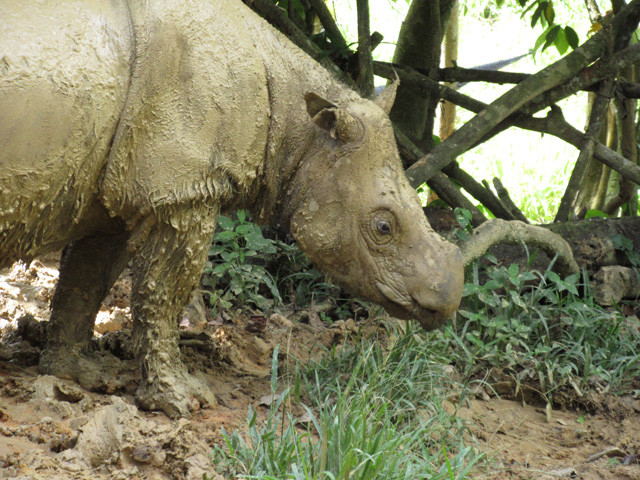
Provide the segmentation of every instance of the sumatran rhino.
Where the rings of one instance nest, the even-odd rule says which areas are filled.
[[[219,213],[248,207],[256,219],[288,229],[308,256],[337,283],[385,307],[393,316],[416,319],[428,330],[439,326],[455,311],[461,298],[463,276],[460,251],[433,232],[421,210],[420,201],[404,177],[388,116],[395,91],[392,87],[372,102],[346,88],[238,0],[54,0],[38,2],[0,1],[0,264],[6,266],[16,259],[30,260],[39,253],[64,248],[40,370],[73,379],[90,388],[106,388],[105,376],[119,374],[114,359],[91,351],[92,326],[101,301],[129,261],[133,277],[132,308],[134,323],[133,335],[142,374],[136,396],[142,408],[160,409],[173,416],[188,414],[195,401],[211,401],[209,390],[187,372],[180,359],[177,318],[199,280]]]

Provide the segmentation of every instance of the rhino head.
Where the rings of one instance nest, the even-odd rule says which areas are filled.
[[[463,283],[463,266],[459,249],[439,236],[430,226],[422,210],[419,198],[405,177],[398,154],[392,127],[387,115],[395,93],[395,88],[388,89],[374,101],[360,99],[338,106],[313,93],[305,94],[306,109],[311,121],[315,124],[304,159],[298,167],[288,192],[289,229],[301,248],[320,269],[329,274],[333,281],[356,295],[378,303],[395,317],[406,319],[416,318],[426,330],[437,328],[455,312],[461,300]]]

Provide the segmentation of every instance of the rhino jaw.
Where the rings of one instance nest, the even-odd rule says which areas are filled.
[[[425,305],[410,297],[405,297],[401,298],[386,285],[376,282],[376,286],[385,298],[386,302],[380,302],[388,313],[397,318],[405,320],[414,319],[426,330],[431,330],[436,329],[443,325],[447,320],[453,316],[459,304],[460,301],[442,305],[430,304]]]

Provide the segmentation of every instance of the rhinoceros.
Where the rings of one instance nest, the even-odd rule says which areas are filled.
[[[434,232],[423,215],[418,197],[404,176],[388,115],[395,94],[392,86],[373,101],[359,97],[238,0],[83,0],[28,2],[0,1],[0,264],[6,266],[18,258],[27,261],[46,251],[64,248],[40,371],[76,380],[88,388],[102,388],[118,368],[114,359],[91,350],[92,327],[101,302],[125,266],[131,265],[133,336],[142,374],[135,397],[142,408],[163,410],[171,416],[188,415],[195,404],[213,401],[205,384],[188,374],[180,358],[177,318],[199,280],[219,213],[247,207],[256,219],[290,231],[304,252],[339,285],[379,304],[397,318],[416,318],[427,330],[440,326],[457,308],[461,299],[463,272],[459,250]]]

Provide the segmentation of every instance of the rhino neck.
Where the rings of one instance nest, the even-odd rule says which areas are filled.
[[[305,93],[313,92],[339,104],[359,98],[357,94],[342,84],[328,71],[295,46],[277,30],[270,27],[261,33],[269,37],[260,50],[266,74],[269,99],[269,130],[263,172],[256,180],[254,189],[248,204],[254,218],[258,223],[269,224],[279,231],[288,232],[291,217],[300,205],[306,182],[304,175],[299,175],[302,166],[315,161],[313,153],[319,149],[318,143],[322,138],[319,128],[315,126],[306,110]]]

